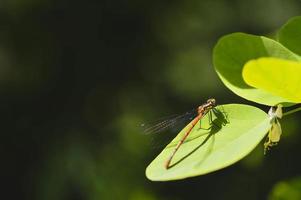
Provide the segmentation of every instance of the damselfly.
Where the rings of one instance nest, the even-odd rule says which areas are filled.
[[[195,109],[190,112],[186,112],[185,114],[177,116],[167,119],[164,120],[155,124],[156,125],[147,126],[143,124],[141,125],[144,127],[144,131],[146,134],[150,133],[154,133],[161,132],[165,130],[174,126],[180,122],[182,122],[188,119],[193,119],[189,124],[189,126],[182,138],[180,139],[170,155],[166,161],[165,166],[166,169],[168,169],[172,160],[176,153],[189,135],[197,123],[208,113],[209,113],[209,117],[210,123],[213,123],[212,119],[212,115],[211,111],[212,111],[217,114],[216,105],[216,100],[214,99],[208,99],[207,102],[201,105],[196,109]]]

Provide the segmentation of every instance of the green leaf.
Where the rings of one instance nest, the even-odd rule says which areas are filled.
[[[301,198],[301,177],[295,177],[289,180],[284,180],[279,182],[275,185],[274,186],[270,194],[268,199],[271,200],[287,200],[285,199],[294,200],[300,200]]]
[[[300,57],[290,51],[283,46],[279,43],[271,39],[261,36],[257,36],[241,33],[235,33],[223,37],[219,40],[214,49],[213,54],[213,61],[216,71],[220,78],[226,86],[236,94],[246,99],[262,104],[272,106],[281,103],[286,106],[285,102],[288,102],[287,99],[273,95],[266,91],[261,89],[251,87],[244,82],[242,75],[242,70],[244,65],[247,61],[261,57],[275,57],[285,59],[299,61]]]
[[[292,51],[300,55],[301,55],[301,28],[300,30],[301,24],[301,17],[299,16],[300,17],[295,17],[291,19],[282,27],[278,33],[278,41],[286,47]]]
[[[250,86],[262,89],[274,95],[274,96],[278,96],[288,100],[290,102],[297,103],[301,103],[301,62],[286,60],[275,58],[261,58],[247,62],[243,69],[243,77],[247,84],[251,85]]]
[[[188,125],[181,131],[171,143],[167,145],[163,151],[158,155],[146,169],[146,175],[150,180],[157,181],[164,181],[180,179],[209,173],[228,166],[240,160],[252,151],[262,139],[268,131],[271,126],[269,116],[261,110],[255,107],[239,104],[226,104],[228,105],[218,106],[217,109],[224,113],[228,122],[224,125],[218,126],[213,126],[210,130],[200,129],[200,122],[203,127],[209,127],[208,113],[193,129],[191,133],[175,155],[171,163],[171,167],[167,170],[164,165],[174,149],[175,145],[180,139],[188,128]],[[220,118],[215,118],[213,122],[220,122]]]

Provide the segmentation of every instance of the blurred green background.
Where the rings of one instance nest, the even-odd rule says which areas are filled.
[[[4,184],[1,199],[75,200],[118,199],[140,200],[225,199],[301,199],[300,122],[300,113],[282,119],[283,135],[281,142],[267,156],[263,156],[263,145],[258,146],[250,155],[231,167],[206,175],[179,181],[167,182],[151,182],[145,178],[145,168],[160,151],[160,148],[153,148],[149,137],[142,134],[139,125],[161,117],[183,112],[190,109],[203,102],[210,97],[215,97],[219,104],[230,103],[242,103],[253,104],[240,98],[227,89],[218,78],[212,66],[212,50],[219,37],[237,31],[260,35],[272,35],[291,17],[301,14],[301,0],[260,0],[248,1],[204,0],[168,1],[110,0],[104,1],[90,0],[81,2],[62,0],[0,0],[0,95],[2,148],[1,175]],[[268,107],[260,107],[266,111]]]

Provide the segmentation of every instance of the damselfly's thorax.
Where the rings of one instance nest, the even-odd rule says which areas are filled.
[[[216,106],[216,100],[212,98],[210,99],[208,99],[207,102],[198,107],[198,114],[204,114],[208,112],[208,111]]]

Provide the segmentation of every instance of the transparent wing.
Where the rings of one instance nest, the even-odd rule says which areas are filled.
[[[147,124],[141,124],[141,126],[143,129],[143,133],[146,134],[158,133],[174,127],[177,126],[182,125],[183,123],[193,119],[197,114],[197,113],[196,109],[194,109],[190,111],[180,115],[175,115],[171,116],[158,120],[155,122]]]

